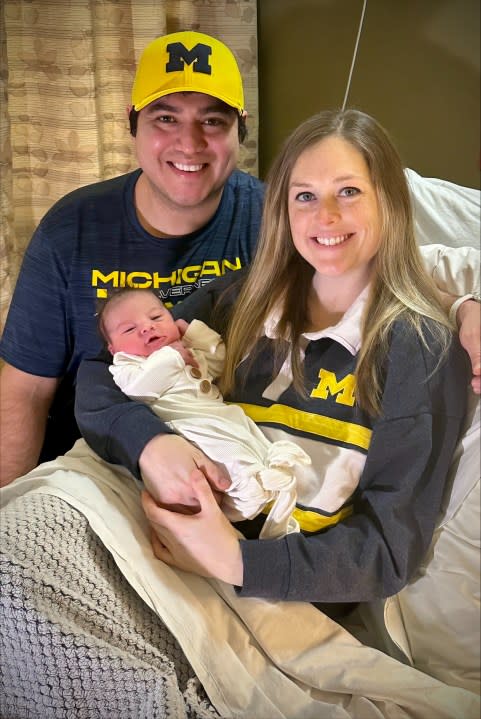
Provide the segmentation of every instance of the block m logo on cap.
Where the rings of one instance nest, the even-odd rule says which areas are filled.
[[[167,44],[166,50],[169,55],[169,60],[166,64],[166,72],[176,72],[184,70],[184,62],[188,65],[192,65],[193,72],[201,73],[211,75],[212,69],[209,63],[209,57],[212,53],[212,48],[207,45],[200,43],[196,44],[190,51],[180,42]]]
[[[237,110],[241,115],[244,110],[244,97],[241,74],[233,53],[225,44],[213,37],[193,31],[185,31],[166,35],[153,40],[144,50],[140,58],[132,90],[132,106],[137,112],[150,103],[164,96],[180,92],[194,92],[203,93],[218,99]]]

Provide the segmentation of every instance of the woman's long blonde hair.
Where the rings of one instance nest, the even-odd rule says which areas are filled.
[[[364,313],[362,340],[356,371],[358,404],[372,416],[380,413],[383,383],[382,374],[393,323],[401,317],[411,325],[426,346],[425,319],[431,319],[430,328],[434,335],[433,349],[441,358],[448,347],[451,336],[451,327],[438,297],[436,287],[426,272],[415,240],[411,202],[405,174],[400,158],[387,133],[371,116],[356,110],[321,112],[302,123],[288,138],[269,172],[258,248],[247,278],[234,307],[226,338],[227,356],[220,388],[227,394],[233,387],[236,367],[263,335],[264,323],[274,308],[280,311],[278,329],[279,339],[275,341],[276,352],[283,354],[288,340],[294,387],[303,393],[304,379],[300,348],[301,336],[306,327],[308,314],[308,297],[314,270],[299,254],[293,244],[288,215],[288,189],[293,168],[300,155],[311,146],[332,135],[343,138],[362,154],[367,164],[376,193],[380,211],[382,240],[375,261],[370,293]]]

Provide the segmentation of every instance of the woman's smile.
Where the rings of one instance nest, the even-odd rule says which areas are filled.
[[[326,247],[330,247],[337,246],[344,243],[344,242],[352,237],[354,233],[347,233],[347,234],[332,236],[317,236],[314,238],[318,244]]]

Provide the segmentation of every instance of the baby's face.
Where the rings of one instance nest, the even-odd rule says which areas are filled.
[[[179,330],[170,313],[163,305],[159,299],[149,292],[138,291],[130,293],[115,299],[110,306],[105,309],[103,318],[105,330],[109,339],[108,350],[113,354],[120,351],[135,355],[146,357],[158,349],[180,339]]]

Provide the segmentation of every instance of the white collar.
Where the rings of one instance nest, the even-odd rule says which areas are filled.
[[[333,339],[345,347],[352,355],[356,355],[359,351],[361,343],[361,319],[367,299],[369,291],[369,285],[362,290],[362,291],[344,314],[341,319],[337,324],[315,332],[307,332],[302,335],[308,342],[326,337]],[[264,325],[264,333],[266,337],[274,339],[278,336],[277,327],[279,320],[280,312],[280,308],[275,308],[268,317]]]

